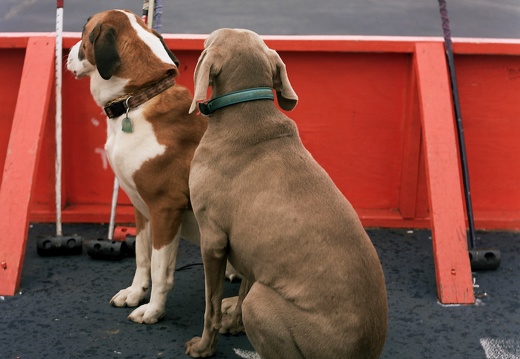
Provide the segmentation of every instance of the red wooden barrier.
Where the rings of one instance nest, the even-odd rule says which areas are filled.
[[[444,46],[440,44],[417,44],[415,55],[415,66],[417,74],[424,143],[424,148],[432,229],[433,246],[439,299],[443,303],[473,303],[474,299],[469,258],[467,254],[467,241],[463,197],[457,152],[457,137],[453,119],[454,115],[450,92],[450,86],[446,63],[444,59]]]
[[[10,135],[6,152],[0,191],[0,294],[13,295],[19,285],[25,249],[29,219],[29,207],[31,194],[35,184],[36,170],[42,141],[44,125],[48,115],[49,100],[52,92],[54,60],[54,43],[52,38],[46,37],[31,37],[28,41],[27,47]]]
[[[356,208],[365,226],[383,227],[432,228],[435,261],[439,298],[442,303],[472,303],[473,296],[465,236],[464,216],[447,73],[441,39],[329,36],[265,36],[268,45],[278,50],[287,65],[292,84],[301,100],[290,116],[297,122],[303,142]],[[520,108],[515,105],[520,89],[520,41],[454,39],[454,49],[468,152],[468,158],[477,228],[500,229],[520,229],[520,164]],[[103,149],[106,134],[105,117],[90,97],[88,80],[77,81],[64,70],[63,217],[64,222],[108,222],[113,176],[104,158]],[[0,34],[0,76],[5,80],[0,86],[0,124],[5,131],[0,131],[0,167],[6,155],[9,129],[19,120],[14,116],[17,105],[16,90],[25,69],[21,65],[30,39],[26,34]],[[54,154],[52,121],[47,121],[30,213],[30,221],[54,222]],[[178,82],[192,89],[192,75],[205,35],[165,35],[166,41],[181,61],[181,75]],[[133,213],[127,197],[121,195],[116,219],[120,222],[133,222]],[[65,52],[80,38],[78,33],[64,35]],[[0,258],[6,242],[5,237],[0,237]],[[0,284],[4,279],[5,272],[0,271]]]

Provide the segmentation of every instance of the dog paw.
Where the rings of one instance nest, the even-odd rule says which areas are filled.
[[[153,324],[157,322],[164,317],[165,313],[164,314],[164,309],[157,308],[150,304],[145,304],[140,306],[131,313],[127,318],[133,321],[133,322],[147,324]]]
[[[230,314],[235,311],[238,299],[238,296],[236,296],[232,297],[224,298],[221,303],[221,310],[223,314]]]
[[[185,343],[186,349],[185,354],[187,354],[194,358],[203,358],[211,356],[214,354],[214,350],[208,346],[204,344],[201,337],[195,337]]]
[[[139,305],[145,298],[148,290],[143,288],[135,289],[132,287],[128,287],[128,288],[121,290],[115,295],[114,295],[110,301],[110,304],[117,307],[135,307]]]
[[[228,333],[232,335],[236,335],[246,331],[245,330],[241,317],[242,316],[228,315],[223,315],[221,323],[222,325],[219,331],[220,334],[226,334]]]
[[[241,314],[237,314],[235,311],[238,299],[238,296],[234,296],[236,297],[224,298],[222,301],[221,309],[222,313],[222,325],[218,333],[224,334],[229,333],[235,335],[246,331],[243,325]]]

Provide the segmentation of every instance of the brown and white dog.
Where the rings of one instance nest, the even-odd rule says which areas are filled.
[[[381,355],[387,332],[387,302],[384,275],[376,252],[354,209],[328,176],[302,144],[295,123],[276,108],[271,88],[276,90],[279,105],[286,110],[292,110],[298,99],[289,81],[285,65],[275,51],[268,48],[258,35],[248,30],[221,29],[212,33],[207,39],[195,71],[195,93],[191,111],[195,110],[198,101],[205,99],[208,86],[212,85],[212,100],[199,106],[202,113],[210,114],[209,125],[194,155],[190,176],[191,201],[200,229],[201,248],[206,279],[206,305],[203,334],[186,343],[186,352],[193,357],[205,357],[214,354],[219,332],[238,332],[244,329],[261,358],[338,358],[375,359]],[[236,309],[223,319],[220,306],[227,258],[243,277]]]
[[[84,76],[90,77],[91,94],[98,105],[104,108],[107,115],[107,138],[105,149],[109,162],[119,181],[135,208],[137,233],[136,248],[136,272],[131,286],[122,290],[110,300],[114,306],[138,306],[148,294],[151,279],[150,303],[139,306],[128,317],[135,322],[146,323],[156,323],[164,314],[166,298],[174,283],[173,276],[182,223],[189,204],[188,176],[193,153],[207,127],[207,121],[202,117],[187,113],[193,98],[187,89],[175,84],[174,78],[178,75],[178,61],[157,32],[150,30],[138,16],[126,10],[109,10],[90,17],[83,29],[81,40],[71,48],[66,66],[78,79]],[[195,238],[198,233],[196,222],[191,222],[195,227]]]

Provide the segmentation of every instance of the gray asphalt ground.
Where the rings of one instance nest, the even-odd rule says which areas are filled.
[[[175,287],[168,296],[165,319],[154,325],[140,325],[125,319],[133,308],[113,308],[107,302],[120,289],[130,284],[136,262],[132,257],[116,262],[91,259],[84,251],[81,256],[39,257],[36,252],[36,239],[54,234],[54,224],[33,224],[30,229],[20,292],[12,297],[0,297],[0,359],[96,359],[190,358],[184,355],[184,342],[202,332],[204,305],[204,276],[199,248],[182,239],[177,262],[177,268],[195,264],[175,273]],[[519,289],[520,255],[520,233],[477,232],[478,246],[501,249],[502,263],[498,270],[474,273],[477,304],[470,306],[442,306],[437,301],[430,231],[401,229],[368,229],[368,233],[377,249],[385,274],[389,306],[389,329],[382,359],[520,359],[520,293]],[[245,335],[234,336],[224,335],[219,340],[216,359],[258,359]],[[82,225],[64,225],[64,233],[83,235],[84,240],[106,237],[107,225]],[[239,284],[226,282],[224,296],[233,296],[238,292]]]
[[[442,36],[437,0],[322,0],[318,1],[304,0],[164,0],[162,33],[197,34],[207,34],[220,27],[235,27],[248,28],[261,34],[302,35],[310,34],[410,36]],[[448,0],[449,15],[451,22],[452,36],[457,37],[513,38],[520,38],[520,0]],[[55,28],[55,0],[0,0],[0,32],[52,32]],[[65,0],[64,13],[64,31],[73,32],[80,31],[87,18],[92,14],[111,8],[125,8],[141,14],[142,0],[114,0],[110,1],[92,0]]]

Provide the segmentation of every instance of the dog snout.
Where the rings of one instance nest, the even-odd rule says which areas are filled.
[[[69,61],[70,59],[70,58],[74,57],[79,59],[79,50],[81,45],[81,41],[79,41],[71,47],[69,51]]]
[[[69,53],[67,59],[67,69],[72,72],[76,74],[76,70],[74,68],[74,63],[75,61],[79,61],[78,55],[79,51],[80,42],[77,42],[69,51]]]
[[[90,72],[93,68],[93,66],[89,64],[84,55],[81,49],[82,41],[78,41],[70,50],[67,59],[67,70],[74,74],[74,75],[78,80]]]

